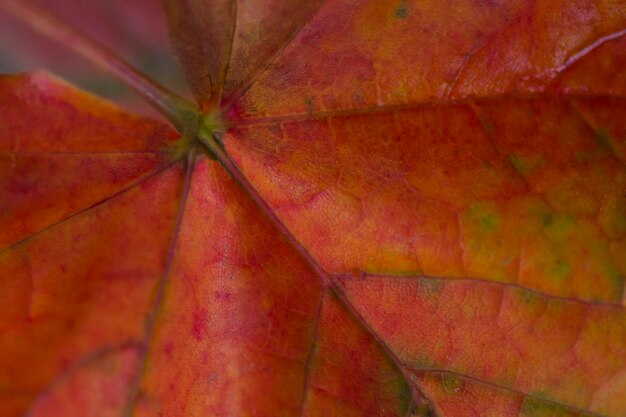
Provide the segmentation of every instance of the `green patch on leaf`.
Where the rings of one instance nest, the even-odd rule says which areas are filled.
[[[576,223],[576,219],[572,216],[562,215],[552,215],[547,223],[545,223],[544,230],[547,236],[552,240],[557,242],[561,242],[565,241],[573,230]]]
[[[314,105],[313,98],[309,96],[307,96],[304,98],[304,102],[307,107],[307,111],[309,114],[313,113],[314,109]]]
[[[435,417],[436,415],[432,408],[429,408],[431,407],[424,405],[420,405],[422,406],[415,406],[412,411],[411,415],[415,417]]]
[[[522,303],[527,305],[531,304],[536,303],[539,299],[536,294],[530,291],[520,289],[513,292],[516,294]]]
[[[442,289],[444,284],[441,279],[420,279],[420,289],[429,294],[434,295],[440,293]]]
[[[408,5],[405,1],[401,1],[395,12],[395,17],[398,19],[406,19],[408,16],[409,12]]]
[[[604,231],[610,239],[617,239],[625,233],[626,233],[626,205],[624,202],[624,197],[613,199],[604,203],[603,207],[601,207],[598,220]]]
[[[225,128],[222,119],[217,114],[213,113],[203,114],[200,119],[200,124],[198,128],[199,133],[205,133],[211,135],[215,135],[224,132]]]
[[[554,213],[550,211],[539,211],[538,214],[539,219],[542,225],[542,226],[546,227],[550,225],[554,220]]]
[[[174,99],[170,104],[170,108],[167,116],[181,134],[181,137],[176,147],[175,153],[184,155],[194,149],[201,149],[211,157],[215,158],[216,152],[222,149],[218,142],[220,137],[226,129],[222,119],[219,114],[215,112],[209,113],[201,113],[194,106],[183,100]]]
[[[553,277],[558,279],[562,279],[566,278],[570,276],[572,271],[571,266],[568,262],[562,259],[558,259],[552,266],[549,271],[549,275]]]
[[[610,134],[606,130],[602,129],[598,129],[594,131],[596,137],[599,143],[603,146],[613,151],[613,139]]]
[[[176,142],[173,149],[173,159],[182,159],[190,150],[193,146],[194,141],[190,139],[187,135],[182,135]]]
[[[535,155],[531,156],[514,153],[508,158],[520,175],[525,176],[529,174],[533,171],[544,166],[546,161],[542,155]]]
[[[534,397],[526,397],[522,405],[520,415],[522,417],[539,417],[543,416],[548,417],[564,417],[573,415],[569,410],[556,404],[550,403]]]
[[[399,384],[397,388],[399,403],[402,405],[400,410],[403,415],[407,415],[411,408],[413,404],[413,393],[411,388],[404,378],[401,378],[398,380]]]
[[[466,220],[475,225],[479,231],[486,232],[492,232],[498,229],[500,225],[500,216],[492,205],[480,202],[473,205],[463,214]]]
[[[446,392],[451,393],[458,393],[462,389],[463,385],[463,381],[457,376],[448,374],[444,374],[441,378],[442,386]]]
[[[411,367],[414,369],[430,369],[434,366],[433,362],[429,358],[421,356],[415,356],[417,357],[413,358]]]
[[[545,235],[549,238],[553,245],[556,252],[555,252],[551,262],[547,263],[544,268],[547,275],[556,279],[562,280],[571,276],[572,271],[572,267],[569,261],[559,254],[561,248],[568,245],[568,240],[574,231],[576,220],[573,216],[559,215],[551,214],[545,216],[542,220]]]

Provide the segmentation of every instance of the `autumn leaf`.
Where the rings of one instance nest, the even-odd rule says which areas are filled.
[[[538,416],[626,416],[626,124],[626,8],[617,1],[558,1],[260,0],[165,0],[173,48],[198,103],[193,106],[127,67],[124,62],[23,1],[1,0],[0,5],[49,36],[58,39],[128,83],[165,115],[174,127],[128,113],[43,71],[0,77],[0,265],[0,416]]]

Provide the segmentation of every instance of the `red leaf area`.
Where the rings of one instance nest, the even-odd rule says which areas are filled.
[[[216,160],[181,148],[178,134],[162,123],[129,114],[44,72],[0,77],[0,382],[0,416],[362,416],[515,417],[626,416],[626,316],[624,292],[626,249],[626,8],[617,1],[562,1],[258,0],[167,0],[166,7],[173,46],[202,111],[223,117],[225,130],[215,133],[226,159]]]

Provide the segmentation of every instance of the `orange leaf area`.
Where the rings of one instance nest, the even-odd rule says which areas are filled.
[[[225,140],[227,149],[288,226],[328,271],[341,274],[352,271],[476,278],[518,284],[554,295],[622,303],[625,269],[623,253],[626,247],[624,191],[626,184],[623,124],[618,114],[625,107],[623,98],[561,98],[548,95],[525,99],[493,100],[402,109],[379,110],[357,115],[345,114],[321,116],[313,119],[265,122],[233,129]]]
[[[624,74],[626,13],[621,5],[611,1],[579,0],[534,1],[514,0],[500,2],[447,0],[409,1],[361,1],[327,0],[299,34],[258,77],[236,106],[238,111],[249,116],[273,116],[345,109],[364,108],[458,99],[470,96],[487,97],[552,90],[562,92],[596,93],[624,95],[626,78]]]
[[[592,304],[546,296],[511,286],[464,280],[364,276],[344,281],[347,296],[364,319],[408,368],[415,372],[417,382],[423,380],[437,393],[435,377],[441,375],[444,391],[458,392],[467,381],[469,391],[494,391],[494,397],[502,397],[502,390],[510,390],[508,401],[515,403],[520,398],[519,406],[528,407],[532,401],[544,399],[604,415],[619,415],[624,408],[623,395],[626,385],[622,342],[626,339],[626,311],[619,305]],[[517,411],[503,415],[517,415]]]
[[[160,148],[145,147],[145,138],[161,135],[165,145],[171,132],[139,119],[131,119],[43,74],[5,79],[0,90],[34,104],[16,116],[4,169],[10,184],[50,184],[49,176],[72,179],[40,189],[30,200],[15,200],[15,187],[5,188],[6,201],[46,208],[33,224],[5,218],[6,239],[12,243],[0,256],[3,283],[2,356],[3,415],[18,415],[27,407],[36,415],[81,415],[88,409],[115,416],[131,407],[139,415],[188,415],[199,411],[219,415],[421,415],[478,415],[484,407],[497,415],[618,415],[623,409],[626,321],[621,303],[622,270],[613,247],[623,241],[620,211],[602,213],[619,192],[605,184],[605,174],[623,182],[625,169],[620,156],[619,126],[605,115],[617,107],[612,100],[539,98],[418,108],[396,112],[341,116],[233,129],[226,140],[227,148],[292,230],[326,269],[333,272],[331,287],[324,287],[314,271],[219,165],[202,157],[187,175],[187,193],[180,168]],[[19,161],[37,151],[38,129],[21,129],[18,121],[30,114],[53,114],[62,150],[66,145],[68,161],[100,161],[110,175],[132,172],[133,161],[154,161],[138,169],[147,178],[93,185],[101,200],[90,199],[74,189],[88,179],[79,163],[58,163],[55,152],[40,152],[42,171],[19,170]],[[130,123],[137,142],[127,141],[129,159],[112,159],[105,141],[115,144],[112,125]],[[556,126],[573,131],[564,144],[544,139]],[[576,185],[578,199],[568,201],[563,181]],[[44,111],[34,105],[43,90],[52,104]],[[360,204],[357,220],[352,222],[346,201]],[[76,148],[75,131],[95,140]],[[385,277],[350,273],[356,270],[396,273]],[[401,277],[411,271],[450,278]],[[348,158],[362,168],[343,171]],[[154,307],[163,287],[163,306]]]
[[[201,109],[225,127],[216,133],[201,125],[225,154],[219,163],[201,151],[209,139],[183,138],[162,123],[126,113],[43,72],[0,78],[0,417],[110,416],[391,417],[626,417],[626,126],[622,120],[626,105],[626,9],[613,1],[404,1],[357,0],[293,1],[167,0],[166,5],[173,45]]]

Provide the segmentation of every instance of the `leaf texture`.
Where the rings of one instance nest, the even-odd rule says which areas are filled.
[[[551,416],[620,417],[626,415],[626,327],[624,281],[626,274],[626,132],[622,118],[626,103],[626,9],[610,1],[420,1],[328,0],[317,2],[167,0],[166,5],[174,48],[202,110],[220,113],[226,127],[218,139],[246,181],[236,180],[216,161],[192,151],[181,160],[174,133],[159,123],[130,116],[43,73],[5,77],[0,82],[1,140],[1,276],[5,309],[0,314],[0,415],[187,416]]]
[[[170,27],[174,49],[183,67],[200,106],[206,111],[219,103],[224,95],[225,101],[239,93],[253,82],[256,75],[282,48],[299,30],[317,9],[322,0],[313,0],[305,2],[294,0],[210,0],[166,0]]]

